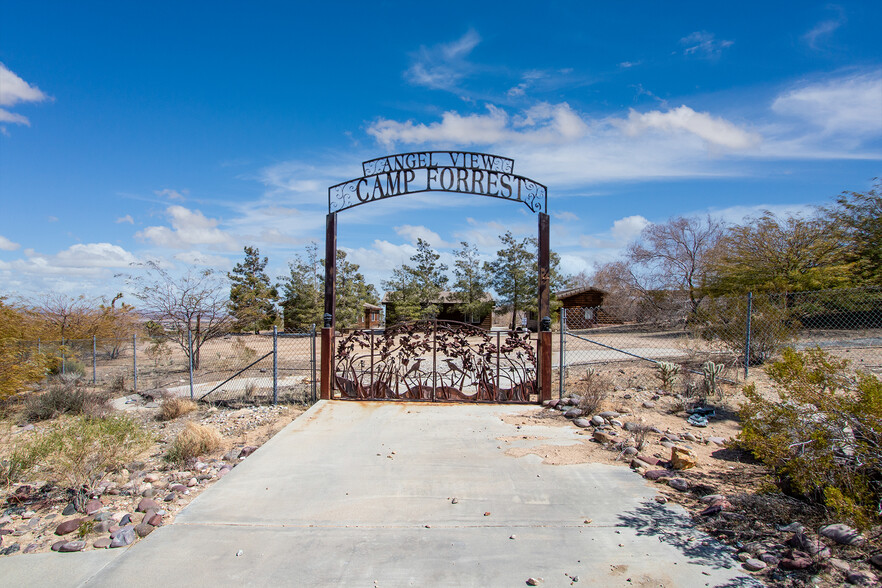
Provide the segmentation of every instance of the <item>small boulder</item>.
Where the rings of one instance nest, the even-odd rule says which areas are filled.
[[[111,542],[110,547],[113,548],[121,547],[129,545],[135,541],[136,536],[136,532],[133,525],[126,525],[126,526],[111,534]]]
[[[822,527],[819,531],[819,534],[831,539],[837,543],[844,545],[849,545],[853,546],[862,544],[864,540],[863,536],[856,530],[844,524],[833,524]]]
[[[606,422],[604,418],[598,415],[594,415],[591,419],[591,424],[594,426],[602,426],[606,424]]]
[[[866,571],[854,571],[847,574],[846,581],[850,584],[860,586],[878,586],[878,580],[876,576],[870,572]]]
[[[758,559],[750,558],[743,562],[743,567],[749,571],[761,571],[767,567],[766,563]]]
[[[140,523],[134,527],[135,533],[141,538],[145,537],[151,533],[155,528],[154,526],[146,523]]]
[[[91,499],[93,500],[88,501],[85,507],[85,513],[88,515],[92,515],[99,512],[103,507],[103,505],[100,500],[96,499]]]
[[[582,410],[578,408],[571,408],[565,412],[564,415],[565,418],[572,419],[582,416]]]
[[[672,466],[676,469],[683,470],[695,467],[697,462],[697,457],[694,452],[686,448],[676,446],[672,448],[671,461]]]
[[[55,542],[51,545],[50,549],[53,551],[57,552],[60,550],[61,546],[68,542],[65,540],[61,540],[56,542]]]
[[[687,491],[689,488],[689,484],[685,479],[681,478],[670,478],[668,481],[668,486],[678,491],[683,492]]]
[[[607,420],[615,419],[616,418],[620,416],[620,413],[615,411],[605,411],[597,414]]]
[[[82,518],[77,518],[65,521],[61,523],[56,527],[55,534],[61,536],[66,535],[73,532],[77,530],[83,522],[88,519]]]
[[[254,446],[245,446],[241,451],[239,455],[239,459],[245,458],[249,456],[255,452],[258,448]]]
[[[110,547],[111,541],[110,537],[103,537],[98,539],[93,542],[93,547],[96,549],[105,549]]]
[[[651,470],[644,473],[644,478],[653,481],[674,476],[674,473],[667,470]]]
[[[81,551],[85,548],[86,544],[84,541],[69,541],[62,544],[58,550],[60,552],[76,552]]]
[[[618,442],[618,439],[613,435],[600,430],[595,430],[593,434],[593,438],[602,444],[606,444]]]
[[[587,428],[591,426],[591,422],[587,419],[583,418],[579,417],[581,418],[574,418],[572,422],[576,426],[582,428]]]
[[[148,510],[158,510],[161,508],[160,504],[153,500],[149,498],[143,498],[138,504],[136,508],[136,512],[145,512]]]

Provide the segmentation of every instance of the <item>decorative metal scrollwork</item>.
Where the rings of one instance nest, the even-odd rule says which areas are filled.
[[[335,384],[343,399],[373,399],[528,403],[531,395],[537,393],[536,374],[536,354],[529,333],[503,332],[489,332],[467,324],[448,321],[423,321],[392,326],[383,331],[356,331],[343,338],[337,346]]]

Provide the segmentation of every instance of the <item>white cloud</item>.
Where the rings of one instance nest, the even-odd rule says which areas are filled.
[[[134,224],[134,221],[132,216],[127,214],[127,215],[117,218],[115,222],[116,224],[125,223]]]
[[[612,227],[609,232],[618,243],[627,243],[639,235],[645,227],[647,227],[650,223],[647,219],[640,215],[634,215],[615,220]]]
[[[399,235],[407,238],[413,245],[417,244],[418,239],[425,241],[435,248],[446,247],[451,246],[441,238],[439,234],[423,226],[403,225],[394,228],[395,232]]]
[[[647,219],[640,215],[632,215],[614,221],[612,226],[605,232],[592,235],[583,235],[580,240],[580,245],[583,247],[593,249],[619,250],[623,248],[631,241],[639,235],[645,227],[651,224]]]
[[[397,143],[413,144],[424,143],[436,143],[463,145],[497,143],[505,141],[540,143],[556,143],[573,141],[586,135],[589,129],[580,116],[566,103],[555,104],[541,103],[532,107],[512,121],[504,110],[493,105],[486,105],[487,114],[462,115],[452,111],[444,112],[441,122],[435,122],[428,125],[411,121],[401,122],[381,118],[368,127],[367,132],[380,143],[391,148]]]
[[[799,117],[822,129],[827,133],[874,134],[882,132],[882,69],[871,72],[839,77],[816,83],[804,84],[777,97],[771,106],[777,114]]]
[[[818,49],[820,44],[832,36],[832,34],[846,22],[846,18],[842,8],[834,5],[828,5],[828,8],[835,9],[838,13],[837,18],[825,20],[820,22],[813,28],[803,35],[802,39],[813,49]]]
[[[217,227],[218,220],[205,217],[199,210],[191,210],[179,205],[172,205],[165,210],[171,221],[171,228],[164,226],[150,226],[135,234],[136,238],[150,241],[157,246],[175,249],[188,249],[195,245],[209,245],[213,248],[229,250],[239,248],[236,240],[229,234]]]
[[[704,57],[711,58],[718,57],[721,53],[723,49],[732,46],[735,42],[728,40],[716,40],[714,34],[703,31],[698,31],[690,34],[680,40],[680,45],[685,45],[684,54],[689,55],[700,55]]]
[[[37,87],[30,85],[0,62],[0,106],[9,107],[25,102],[39,102],[47,99],[46,95]],[[29,125],[29,120],[25,116],[11,112],[0,107],[0,122]]]
[[[226,269],[232,267],[230,260],[223,256],[206,254],[197,250],[190,250],[173,255],[175,260],[190,265],[209,267],[222,269]]]
[[[568,211],[563,211],[559,212],[553,212],[551,213],[554,218],[562,222],[571,222],[579,220],[579,217],[575,213]]]
[[[0,250],[7,251],[13,251],[19,248],[20,244],[13,242],[4,236],[0,235]]]
[[[25,257],[8,263],[5,268],[24,274],[35,275],[76,276],[101,277],[106,276],[109,269],[126,268],[138,261],[134,255],[119,246],[108,243],[89,243],[87,244],[76,244],[54,255],[46,255],[29,248],[24,250]]]
[[[670,133],[677,132],[687,132],[699,137],[712,146],[730,149],[745,149],[755,146],[761,141],[761,137],[757,133],[746,131],[733,123],[722,118],[712,116],[705,112],[697,112],[687,106],[683,105],[678,108],[663,112],[656,110],[641,114],[632,109],[624,126],[626,132],[632,135],[637,135],[648,129],[658,130]]]
[[[164,196],[171,200],[176,200],[183,201],[187,198],[184,196],[189,194],[189,191],[185,189],[180,191],[175,190],[166,188],[161,190],[153,191],[158,196]]]
[[[414,57],[414,62],[405,73],[405,79],[414,84],[434,89],[453,90],[462,78],[469,74],[473,67],[464,60],[480,42],[481,38],[475,30],[469,30],[460,38],[450,43],[437,45],[429,48],[422,47]]]

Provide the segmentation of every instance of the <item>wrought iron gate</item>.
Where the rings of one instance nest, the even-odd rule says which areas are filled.
[[[334,385],[341,399],[364,400],[398,400],[458,402],[530,403],[538,400],[535,344],[530,334],[504,331],[487,331],[471,325],[450,321],[424,321],[394,325],[383,330],[356,331],[340,339],[336,349]]]

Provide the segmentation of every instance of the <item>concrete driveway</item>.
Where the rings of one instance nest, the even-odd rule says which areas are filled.
[[[693,530],[683,509],[655,503],[653,487],[625,468],[593,464],[555,466],[542,464],[539,456],[510,457],[503,449],[514,446],[576,443],[572,427],[507,425],[502,415],[542,409],[521,406],[335,402],[316,404],[177,515],[174,524],[159,529],[127,550],[5,558],[0,565],[4,585],[54,585],[114,586],[131,583],[158,586],[353,586],[364,587],[433,586],[524,587],[528,578],[542,578],[542,586],[648,586],[681,587],[758,585],[741,570],[727,548]],[[499,437],[520,437],[507,444]]]

